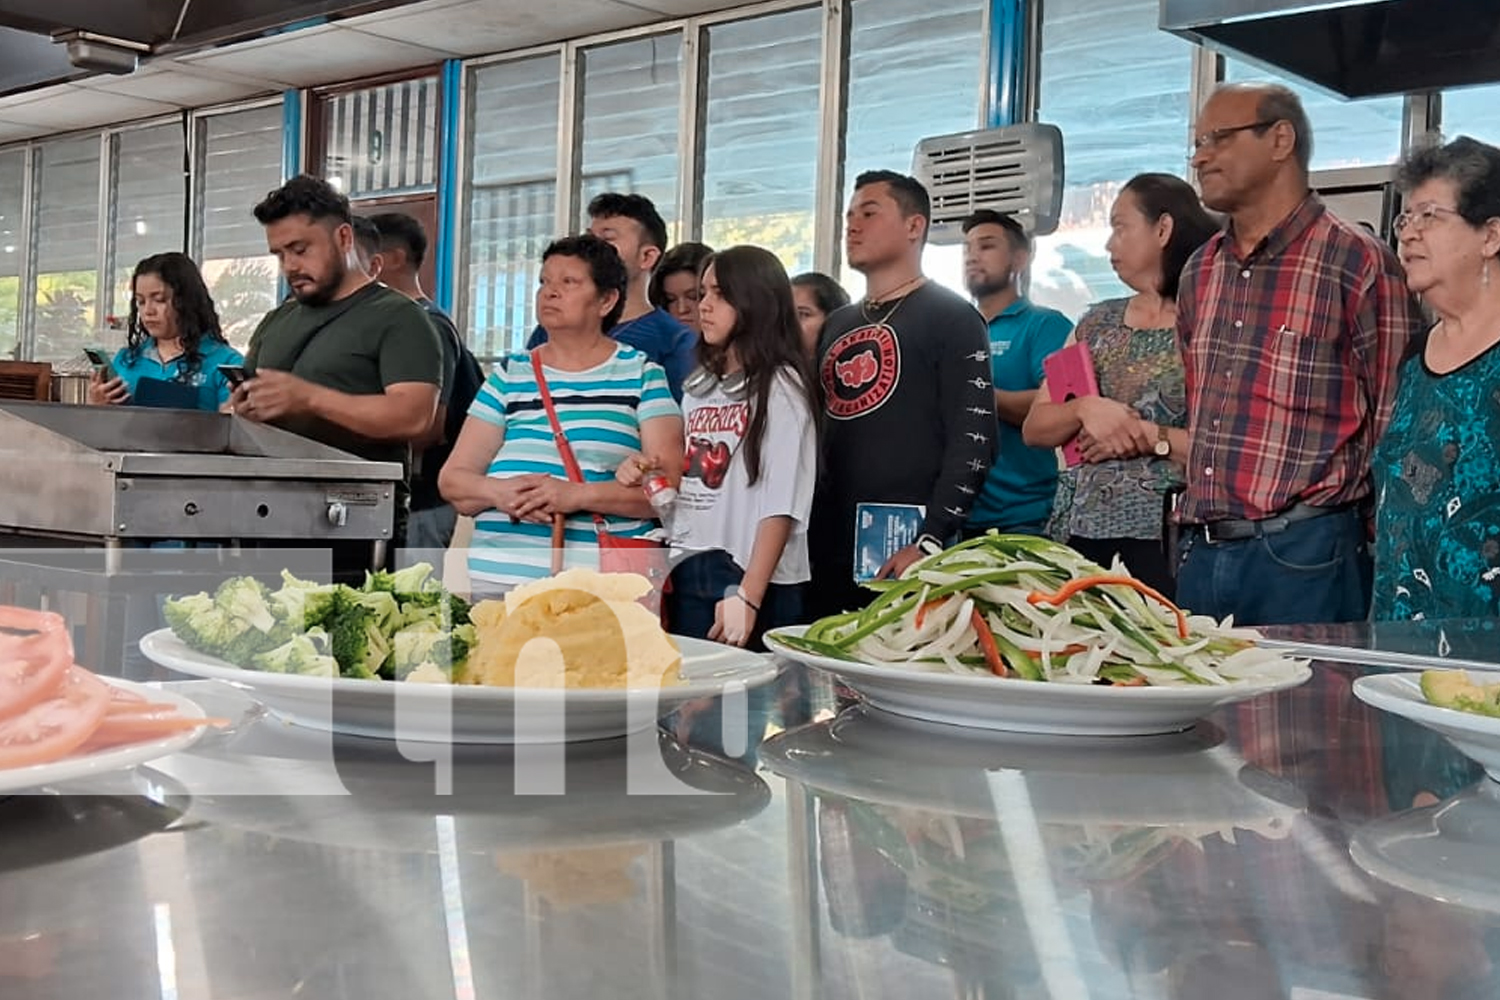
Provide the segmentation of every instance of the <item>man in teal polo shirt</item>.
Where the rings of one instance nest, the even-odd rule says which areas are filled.
[[[997,455],[963,532],[967,538],[989,530],[1041,534],[1051,513],[1058,469],[1055,450],[1026,446],[1020,429],[1043,377],[1043,359],[1063,346],[1073,326],[1059,311],[1035,305],[1019,294],[1016,279],[1030,265],[1031,247],[1029,236],[1013,217],[983,208],[965,220],[965,283],[988,324],[992,375],[998,422],[999,447]]]

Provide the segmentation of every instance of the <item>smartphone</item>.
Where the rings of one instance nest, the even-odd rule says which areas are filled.
[[[85,348],[84,352],[87,358],[101,374],[103,380],[107,382],[115,379],[117,375],[108,356],[96,348]]]
[[[219,365],[218,370],[232,387],[237,387],[247,380],[247,374],[244,366],[238,365]]]

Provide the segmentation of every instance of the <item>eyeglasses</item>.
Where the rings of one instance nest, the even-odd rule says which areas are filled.
[[[1429,203],[1412,210],[1406,210],[1397,215],[1393,223],[1394,232],[1399,235],[1409,227],[1415,232],[1424,232],[1439,216],[1450,215],[1459,215],[1459,211],[1434,204]]]
[[[1241,132],[1253,130],[1263,132],[1278,123],[1280,119],[1261,120],[1242,125],[1222,127],[1201,134],[1193,138],[1190,144],[1189,159],[1193,158],[1206,147],[1216,149],[1220,147],[1232,137]]]

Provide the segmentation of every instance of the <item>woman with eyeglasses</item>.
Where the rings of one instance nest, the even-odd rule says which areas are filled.
[[[1500,346],[1500,149],[1464,136],[1448,144],[1417,151],[1402,165],[1398,180],[1407,202],[1395,225],[1410,290],[1421,296],[1438,321],[1408,346],[1389,428],[1376,448],[1373,464],[1378,500],[1372,617],[1378,620],[1500,616]]]

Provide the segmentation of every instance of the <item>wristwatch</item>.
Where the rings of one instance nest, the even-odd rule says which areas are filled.
[[[1164,458],[1169,456],[1171,452],[1171,446],[1168,434],[1168,429],[1165,425],[1157,424],[1157,439],[1153,447],[1154,455]]]

